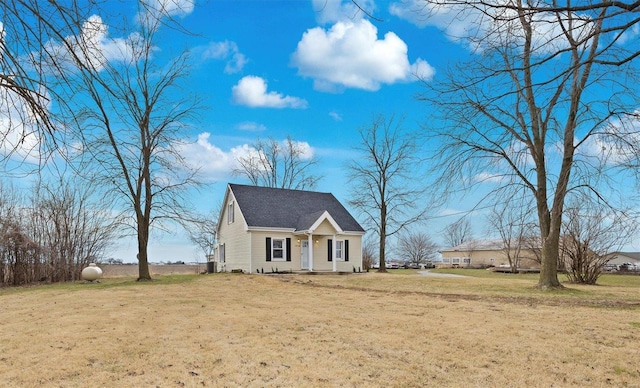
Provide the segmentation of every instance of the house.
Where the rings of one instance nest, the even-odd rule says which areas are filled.
[[[478,240],[465,242],[457,246],[450,248],[441,251],[442,258],[441,267],[456,267],[481,268],[505,266],[509,266],[509,261],[505,244],[503,240]],[[537,268],[540,266],[534,251],[528,247],[521,247],[518,255],[520,260],[519,267],[526,268]],[[516,254],[515,249],[511,249],[512,257]]]
[[[281,271],[350,271],[362,269],[362,238],[365,231],[337,199],[330,193],[283,189],[233,184],[228,184],[217,228],[218,246],[215,258],[218,271],[241,270],[246,273]]]
[[[607,264],[616,265],[630,264],[635,267],[640,267],[640,252],[613,252],[606,255],[608,259]]]

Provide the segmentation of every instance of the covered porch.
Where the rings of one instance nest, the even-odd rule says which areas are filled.
[[[311,273],[328,272],[348,272],[343,262],[348,261],[348,241],[343,238],[343,231],[333,218],[327,211],[323,211],[305,217],[298,222],[298,227],[294,232],[296,246],[300,248],[300,271]]]

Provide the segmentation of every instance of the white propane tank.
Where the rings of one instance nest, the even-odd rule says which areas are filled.
[[[88,267],[84,268],[81,273],[81,276],[83,280],[90,281],[94,281],[102,277],[102,270],[94,263],[90,263]]]

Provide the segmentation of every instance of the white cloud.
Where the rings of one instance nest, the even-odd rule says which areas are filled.
[[[308,142],[300,141],[293,141],[293,148],[298,151],[301,159],[305,160],[309,160],[314,157],[315,151]],[[283,149],[286,145],[286,140],[282,140]]]
[[[40,157],[40,133],[38,127],[38,121],[32,109],[19,94],[8,88],[0,88],[0,155],[7,156],[11,155],[15,159],[19,159],[34,162],[38,161]],[[32,97],[47,111],[49,104],[49,96],[44,90],[37,94],[32,92]]]
[[[210,133],[205,132],[198,135],[196,142],[185,144],[181,146],[181,152],[192,167],[199,168],[202,175],[207,180],[213,181],[228,178],[237,164],[237,158],[250,153],[250,147],[246,144],[232,148],[228,151],[224,151],[210,142]]]
[[[332,118],[336,121],[342,121],[342,117],[339,113],[332,111],[333,112],[329,112],[329,116]]]
[[[451,30],[463,30],[462,26],[466,24],[466,20],[464,18],[453,24],[456,20],[454,10],[452,5],[438,5],[426,2],[422,0],[410,0],[393,3],[389,6],[389,12],[394,15],[411,23],[421,28],[431,25],[445,28],[450,26]],[[469,14],[468,12],[458,16],[462,17]]]
[[[253,161],[250,164],[263,171],[267,171],[269,167],[271,159],[271,155],[266,155],[265,150],[274,151],[271,147],[270,141],[268,141],[269,145],[264,149],[259,150],[251,146],[244,144],[242,150],[246,152],[235,157]],[[291,149],[301,160],[309,160],[314,157],[315,151],[307,142],[292,140]],[[277,151],[280,156],[285,158],[288,157],[289,143],[286,139],[279,142]]]
[[[264,131],[267,129],[265,125],[259,123],[253,122],[243,122],[237,125],[237,129],[244,131],[259,132]]]
[[[143,38],[136,33],[131,34],[128,39],[118,38],[111,38],[109,35],[108,27],[99,16],[93,15],[83,24],[81,42],[87,51],[84,53],[86,61],[99,69],[103,66],[105,62],[114,61],[124,61],[133,57],[133,48],[142,43]],[[79,47],[76,52],[83,52]],[[75,41],[76,45],[79,42]]]
[[[634,24],[632,28],[627,30],[620,35],[620,37],[616,43],[620,45],[624,45],[628,42],[632,42],[637,41],[638,37],[639,34],[640,36],[640,27],[638,24]]]
[[[144,43],[142,38],[139,34],[134,32],[126,38],[110,38],[108,27],[99,15],[91,15],[83,24],[80,35],[67,37],[66,39],[73,53],[64,44],[54,41],[47,41],[44,49],[50,55],[56,58],[57,64],[62,67],[52,66],[48,69],[53,73],[64,71],[73,71],[76,67],[74,55],[87,66],[101,72],[110,61],[127,61],[133,59],[137,47]],[[45,59],[34,58],[34,62],[42,62],[46,65]],[[32,56],[39,56],[36,52]]]
[[[443,30],[449,39],[462,45],[473,51],[481,52],[492,46],[503,46],[509,44],[516,44],[521,47],[525,37],[520,33],[521,29],[516,12],[505,7],[501,7],[502,3],[497,0],[484,3],[484,8],[474,7],[466,7],[463,3],[455,4],[435,4],[421,0],[410,0],[392,3],[389,8],[390,13],[400,18],[408,21],[421,28],[432,26]],[[568,46],[562,27],[558,20],[559,16],[565,20],[564,26],[568,28],[567,17],[553,13],[540,13],[535,14],[532,23],[533,33],[532,50],[541,54],[546,54]],[[574,38],[579,40],[581,36],[585,36],[590,26],[591,18],[573,13],[571,31]]]
[[[285,96],[276,92],[267,92],[267,84],[265,80],[257,76],[244,76],[232,89],[233,99],[236,103],[252,107],[287,108],[297,108],[302,109],[307,108],[307,101],[297,97]]]
[[[194,9],[195,4],[195,0],[146,0],[142,1],[147,7],[147,8],[152,9],[164,15],[173,17],[174,16],[183,17],[192,13]]]
[[[407,55],[408,50],[405,42],[392,32],[386,33],[383,39],[378,39],[376,27],[367,20],[338,22],[328,30],[318,27],[306,31],[292,56],[292,62],[298,69],[298,74],[314,79],[314,87],[318,90],[333,91],[342,87],[355,88],[373,91],[378,90],[382,84],[391,84],[399,82],[410,82],[419,79],[430,80],[436,72],[425,60],[418,59],[414,64],[410,64]]]
[[[475,182],[494,183],[502,183],[506,180],[505,179],[504,175],[494,174],[493,174],[486,172],[481,172],[483,173],[476,174],[473,178]]]
[[[40,153],[39,150],[39,135],[32,127],[13,122],[12,119],[5,117],[0,117],[0,154],[14,158],[31,162],[35,162],[39,160]]]
[[[205,49],[202,55],[204,59],[226,60],[225,73],[231,74],[240,72],[248,61],[244,55],[240,52],[236,43],[228,41],[221,42],[211,42]]]
[[[352,20],[359,19],[366,16],[364,12],[354,4],[354,2],[350,0],[312,0],[314,10],[316,14],[317,21],[322,24],[329,23],[334,23],[343,20]],[[358,5],[368,13],[372,14],[375,9],[375,4],[373,0],[359,0]]]
[[[212,181],[228,179],[232,174],[233,170],[238,167],[238,158],[257,157],[257,150],[252,146],[246,143],[233,147],[227,151],[225,151],[210,142],[210,133],[205,132],[198,135],[196,142],[180,145],[181,154],[185,157],[189,165],[194,168],[199,168],[202,175],[207,181]],[[295,148],[301,151],[301,159],[312,159],[316,151],[307,142],[299,141],[294,141]],[[282,140],[283,149],[287,140]]]
[[[183,18],[192,13],[195,6],[195,0],[142,0],[141,4],[144,9],[145,10],[137,15],[137,20],[140,24],[144,19],[147,25],[156,25],[155,21],[165,18],[171,18],[176,17]]]

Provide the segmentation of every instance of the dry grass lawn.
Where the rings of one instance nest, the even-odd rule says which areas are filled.
[[[465,278],[431,278],[414,274],[402,275],[361,274],[344,276],[264,275],[234,275],[230,274],[162,276],[156,282],[141,284],[130,278],[105,279],[101,284],[78,283],[0,290],[0,387],[87,387],[91,386],[136,387],[212,386],[217,387],[309,386],[386,387],[458,386],[469,387],[582,387],[589,386],[640,387],[640,277],[621,277],[604,281],[602,286],[582,287],[572,286],[566,291],[542,293],[534,290],[535,277],[512,275],[486,277],[478,272],[477,276]]]

